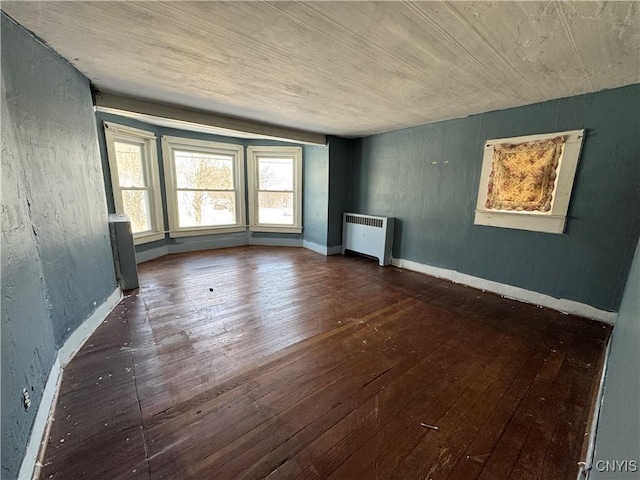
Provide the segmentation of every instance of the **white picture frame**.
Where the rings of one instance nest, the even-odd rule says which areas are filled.
[[[487,140],[484,144],[483,162],[482,167],[475,213],[474,224],[478,225],[525,230],[558,234],[564,233],[566,225],[566,218],[575,176],[585,133],[583,129],[578,130]],[[519,211],[490,209],[486,207],[489,185],[493,162],[493,146],[503,144],[515,144],[552,139],[561,135],[564,139],[563,150],[558,162],[552,198],[551,208],[548,212],[532,211]]]

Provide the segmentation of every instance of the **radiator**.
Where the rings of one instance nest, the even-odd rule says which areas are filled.
[[[371,256],[377,258],[381,266],[389,265],[391,261],[392,246],[394,226],[394,218],[381,217],[349,213],[343,213],[343,220],[342,247],[342,255],[347,250]]]

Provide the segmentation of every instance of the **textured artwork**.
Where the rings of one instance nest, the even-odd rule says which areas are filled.
[[[539,212],[547,212],[551,210],[552,198],[556,176],[556,170],[562,153],[565,140],[561,135],[551,139],[513,144],[502,144],[494,145],[493,150],[492,170],[489,178],[486,203],[486,209]]]

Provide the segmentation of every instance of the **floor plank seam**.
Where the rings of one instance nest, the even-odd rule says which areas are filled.
[[[148,478],[151,479],[151,473],[149,451],[144,425],[144,420],[138,384],[138,374],[136,370],[136,363],[134,355],[132,340],[132,335],[129,318],[127,313],[127,327],[129,334],[129,340],[130,348],[129,352],[131,360],[134,384],[141,426],[141,433],[145,454],[145,461],[147,469]],[[144,319],[149,320],[149,312],[145,305],[146,314]],[[136,295],[140,295],[138,292]]]
[[[611,327],[527,305],[416,273],[387,269],[361,257],[333,257],[330,262],[305,250],[258,247],[181,254],[139,266],[140,290],[124,297],[120,312],[103,323],[65,374],[42,478],[92,478],[96,480],[207,479],[384,479],[423,480],[427,478],[456,480],[537,478],[564,480],[575,471],[594,377],[601,371],[598,361]]]

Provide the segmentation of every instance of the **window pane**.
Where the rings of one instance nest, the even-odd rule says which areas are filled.
[[[230,192],[177,191],[178,206],[179,228],[198,226],[208,226],[233,225],[236,223],[235,206],[235,192]]]
[[[144,232],[151,230],[151,223],[149,207],[149,192],[145,190],[122,190],[123,204],[125,214],[130,218],[132,231],[134,233]]]
[[[258,192],[259,207],[258,222],[264,224],[294,225],[293,209],[294,193],[270,192]]]
[[[280,158],[258,157],[259,167],[259,190],[280,190],[293,191],[293,182],[294,176],[293,172],[294,158]]]
[[[118,173],[118,179],[120,187],[124,188],[129,187],[146,187],[144,172],[142,147],[140,145],[120,142],[114,142],[117,165]]]
[[[209,154],[200,152],[178,151],[174,152],[177,187],[187,189],[203,189],[230,190],[234,189],[233,174],[233,157]]]

